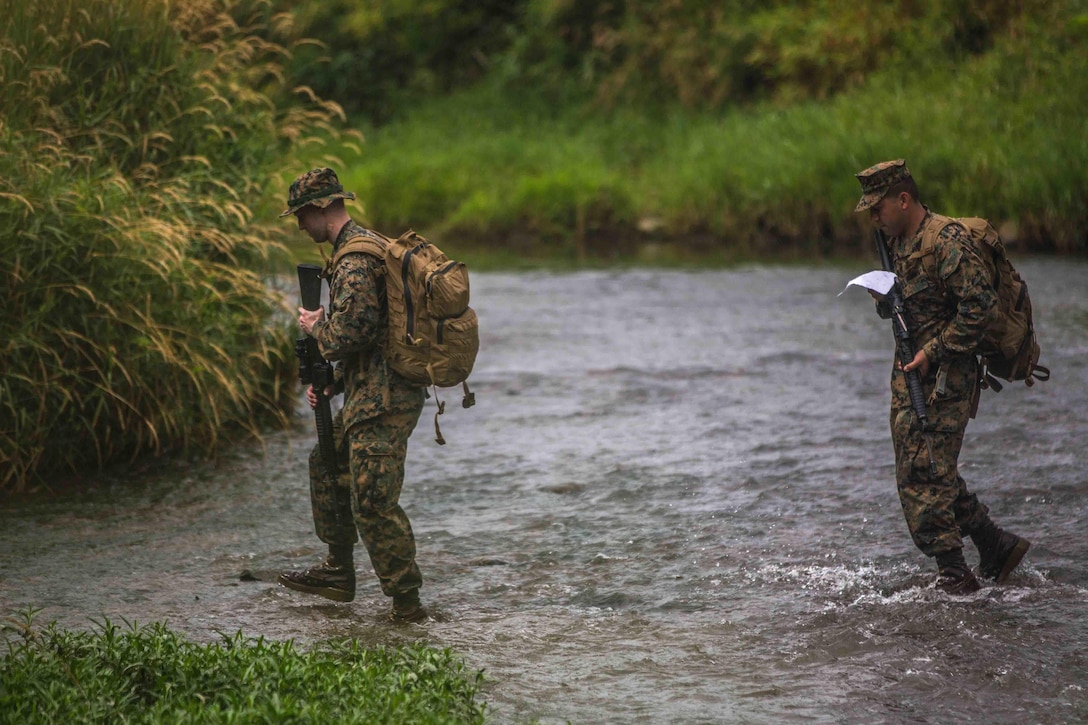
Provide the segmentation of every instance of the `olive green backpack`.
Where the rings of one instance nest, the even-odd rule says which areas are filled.
[[[1050,378],[1050,369],[1038,364],[1041,350],[1035,334],[1031,301],[1026,283],[1009,260],[1005,246],[998,233],[987,220],[979,218],[955,218],[935,215],[924,231],[919,254],[928,277],[941,284],[935,269],[934,248],[939,234],[951,223],[958,223],[964,227],[982,250],[989,250],[990,254],[984,256],[984,261],[990,273],[998,299],[995,314],[983,337],[979,350],[984,365],[983,378],[986,385],[999,392],[1002,386],[994,376],[1010,382],[1022,381],[1030,387],[1037,380],[1044,381]]]
[[[366,253],[384,261],[389,327],[383,351],[386,362],[398,373],[413,383],[434,388],[438,409],[435,415],[436,442],[445,444],[437,419],[444,411],[444,403],[438,399],[437,388],[461,385],[463,389],[462,407],[469,408],[476,402],[467,382],[479,350],[478,317],[469,304],[470,291],[467,267],[463,262],[451,260],[435,245],[410,229],[394,241],[371,229],[364,234],[347,239],[336,252],[329,264],[331,271],[344,255],[355,252]]]

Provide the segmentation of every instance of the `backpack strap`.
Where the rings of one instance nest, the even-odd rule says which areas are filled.
[[[446,442],[440,430],[439,416],[444,413],[445,402],[439,399],[437,386],[433,384],[433,373],[431,373],[431,366],[428,364],[428,371],[431,375],[432,379],[432,388],[434,393],[437,409],[434,416],[435,438],[436,443],[444,446]],[[462,407],[466,409],[472,407],[475,403],[475,394],[470,390],[467,381],[461,382],[464,394],[462,401]]]
[[[927,278],[939,286],[944,284],[937,271],[936,248],[937,241],[948,226],[956,224],[964,228],[969,238],[973,239],[978,247],[984,264],[991,277],[991,284],[996,291],[1001,283],[1001,263],[1007,260],[1007,253],[998,233],[986,219],[974,217],[954,218],[932,213],[932,218],[923,231],[922,241],[918,251],[910,255],[910,259],[920,259]]]
[[[961,223],[957,219],[933,213],[923,232],[921,244],[919,250],[910,255],[909,259],[920,259],[927,278],[938,285],[942,283],[937,272],[936,259],[936,244],[939,237],[946,227],[953,223]]]
[[[355,253],[363,253],[384,261],[389,240],[376,232],[364,229],[362,233],[348,238],[335,252],[331,258],[327,261],[325,271],[327,276],[331,277],[332,273],[342,258],[348,254]]]

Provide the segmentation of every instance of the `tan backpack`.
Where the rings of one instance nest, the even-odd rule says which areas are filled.
[[[393,241],[369,229],[364,235],[358,235],[345,241],[330,261],[330,271],[346,253],[364,252],[384,261],[389,327],[383,351],[386,361],[394,370],[413,383],[434,388],[438,409],[435,415],[436,442],[445,444],[437,419],[444,411],[444,403],[438,399],[437,388],[461,385],[464,393],[462,406],[466,408],[473,406],[476,400],[467,383],[479,349],[478,317],[469,304],[470,290],[467,268],[463,262],[451,260],[435,245],[410,229]]]
[[[993,378],[996,376],[1010,382],[1022,381],[1030,387],[1037,380],[1044,381],[1050,378],[1050,370],[1038,364],[1041,351],[1034,330],[1031,301],[1026,283],[1009,260],[1005,246],[998,233],[987,220],[979,218],[953,218],[935,215],[933,221],[925,228],[919,253],[928,277],[940,284],[935,268],[934,249],[939,234],[952,222],[962,225],[981,248],[992,253],[983,259],[990,273],[998,298],[997,311],[980,344],[979,355],[983,358],[985,383],[999,392],[1003,386]]]

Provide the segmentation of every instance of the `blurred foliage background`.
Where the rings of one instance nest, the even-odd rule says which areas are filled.
[[[0,0],[5,27],[0,33],[0,277],[8,313],[0,321],[0,491],[19,491],[150,454],[212,454],[223,440],[285,423],[295,398],[290,319],[273,277],[312,249],[278,214],[289,179],[309,168],[330,163],[360,199],[354,216],[392,235],[412,226],[477,266],[534,263],[719,263],[740,260],[820,260],[869,256],[867,221],[852,212],[859,190],[854,173],[880,160],[905,157],[920,182],[924,201],[943,213],[987,216],[997,223],[1015,251],[1082,254],[1088,251],[1088,0],[892,0],[881,4],[834,0],[292,0]]]
[[[560,99],[574,92],[590,93],[606,107],[633,100],[652,107],[678,103],[686,109],[717,109],[769,98],[787,101],[826,97],[861,85],[879,69],[940,65],[990,51],[1001,37],[1023,33],[1031,19],[1047,19],[1061,3],[1027,0],[899,0],[878,4],[833,0],[581,0],[338,0],[300,3],[277,0],[256,3],[270,19],[280,12],[292,15],[290,26],[279,25],[285,40],[316,40],[291,58],[290,72],[322,94],[375,121],[387,120],[405,110],[406,100],[466,87],[492,74],[506,82]]]
[[[296,3],[274,0],[262,12],[289,14],[277,41],[293,45],[308,37],[320,40],[295,49],[287,72],[343,106],[368,139],[361,153],[341,173],[365,199],[367,221],[394,233],[409,225],[484,248],[485,261],[542,254],[577,260],[638,258],[652,248],[652,259],[767,256],[855,255],[866,249],[865,220],[854,217],[855,171],[889,158],[906,158],[920,181],[925,202],[946,213],[992,217],[1016,249],[1080,253],[1088,250],[1088,122],[1083,111],[1088,92],[1088,4],[1083,0],[901,0],[875,4],[833,0],[581,0],[512,0],[508,2],[376,0]]]

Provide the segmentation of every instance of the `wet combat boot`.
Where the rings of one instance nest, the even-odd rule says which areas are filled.
[[[280,574],[278,581],[281,585],[294,590],[318,595],[337,602],[351,602],[355,597],[355,571],[349,547],[346,552],[340,547],[330,547],[330,552],[325,561],[318,565],[302,571],[287,571]]]
[[[938,580],[935,587],[954,596],[964,596],[978,591],[981,587],[975,576],[968,567],[963,556],[962,549],[956,549],[936,555],[938,567]]]
[[[978,549],[980,556],[979,572],[982,577],[995,580],[996,583],[1003,583],[1022,560],[1030,547],[1030,541],[1003,530],[990,521],[977,531],[970,534]]]
[[[418,589],[414,589],[407,592],[394,595],[391,619],[397,623],[420,622],[428,617],[428,613],[420,601]]]

